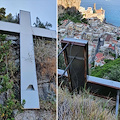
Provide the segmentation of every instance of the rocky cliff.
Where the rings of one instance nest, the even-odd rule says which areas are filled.
[[[80,6],[81,0],[58,0],[58,7],[60,5],[64,7],[64,8],[68,8],[75,7],[78,11]]]

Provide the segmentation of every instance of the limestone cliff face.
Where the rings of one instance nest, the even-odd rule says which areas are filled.
[[[58,5],[62,5],[63,7],[67,8],[70,7],[68,8],[75,7],[78,11],[80,6],[81,0],[58,0]]]

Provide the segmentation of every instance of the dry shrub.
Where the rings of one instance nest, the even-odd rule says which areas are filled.
[[[55,120],[56,116],[56,95],[55,97],[56,93],[55,79],[56,71],[56,41],[54,40],[50,40],[52,41],[48,40],[40,39],[38,37],[38,39],[34,41],[35,60],[36,62],[37,77],[38,81],[38,88],[41,87],[41,86],[49,83],[49,88],[48,86],[45,88],[47,92],[47,89],[49,93],[47,100],[44,100],[40,99],[40,111],[43,111],[40,118],[44,120]],[[44,113],[45,110],[45,115]]]
[[[35,58],[39,60],[40,62],[44,62],[46,58],[51,58],[56,57],[56,44],[55,40],[51,40],[50,42],[50,40],[38,39],[34,41],[34,44],[35,48],[34,46],[35,54]]]
[[[34,43],[35,43],[34,47],[35,55],[36,62],[37,66],[36,64],[37,68],[39,65],[40,70],[39,68],[39,74],[41,74],[37,76],[41,76],[43,78],[44,76],[48,76],[50,80],[53,78],[56,72],[56,44],[55,40],[51,40],[50,42],[50,40],[46,40],[42,39],[42,40],[40,39],[36,39]]]
[[[75,94],[71,96],[67,89],[63,90],[60,88],[59,87],[58,98],[58,114],[59,120],[115,120],[115,116],[111,111],[111,110],[106,108],[100,100],[98,102],[98,100],[90,96],[89,93],[85,92],[81,92],[79,95],[75,95]]]
[[[50,79],[53,77],[56,71],[56,59],[54,58],[47,58],[45,61],[45,62],[40,63],[41,68],[42,70],[41,71],[41,75],[44,76],[46,75],[50,77]]]

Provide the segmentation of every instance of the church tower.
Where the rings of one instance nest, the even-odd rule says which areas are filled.
[[[94,9],[96,12],[96,3],[94,3],[93,11]]]

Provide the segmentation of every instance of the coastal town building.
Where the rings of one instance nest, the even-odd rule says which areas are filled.
[[[94,2],[94,6],[92,10],[92,7],[88,7],[86,11],[85,8],[81,6],[80,5],[79,12],[81,12],[82,13],[84,18],[88,19],[98,17],[96,18],[100,19],[101,22],[103,22],[105,18],[105,10],[103,10],[103,8],[97,10],[96,8],[96,4]]]
[[[105,64],[104,59],[105,58],[103,54],[103,53],[100,52],[96,54],[95,59],[95,66],[103,66]]]

